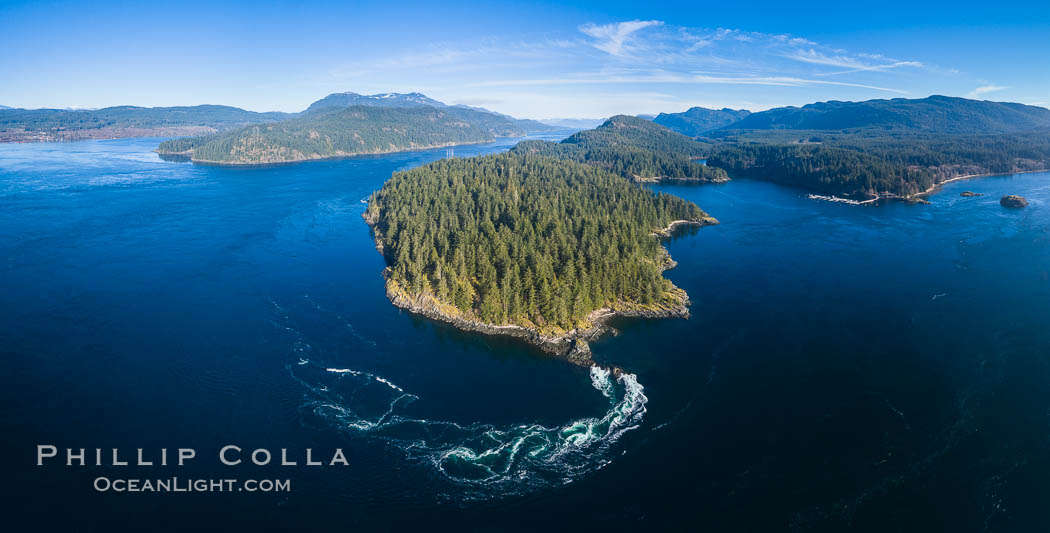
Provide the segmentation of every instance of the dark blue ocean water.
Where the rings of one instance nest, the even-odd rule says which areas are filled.
[[[235,528],[339,529],[593,527],[728,530],[1037,530],[1050,526],[1050,188],[1048,173],[995,177],[949,184],[926,205],[850,206],[811,200],[798,190],[750,180],[718,185],[657,187],[694,201],[723,224],[682,233],[667,244],[680,267],[666,274],[694,299],[689,320],[621,321],[618,335],[594,343],[595,358],[634,374],[622,382],[554,360],[512,340],[467,335],[398,311],[384,298],[381,258],[361,217],[365,198],[395,171],[439,159],[444,150],[256,169],[217,168],[162,162],[151,151],[158,140],[139,139],[0,146],[0,384],[6,501],[12,522],[73,530]],[[91,482],[98,477],[291,479],[291,493],[123,494],[94,492]],[[36,444],[135,451],[193,447],[199,457],[180,467],[35,466]],[[350,467],[223,466],[216,451],[227,444],[301,454],[343,448]],[[1008,211],[997,204],[1001,194],[1027,195],[1030,207]],[[455,150],[460,157],[507,149],[511,140]],[[960,198],[962,189],[986,193],[982,198]]]

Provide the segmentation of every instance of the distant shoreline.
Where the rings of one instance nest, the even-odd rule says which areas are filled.
[[[47,131],[37,130],[25,130],[21,131],[7,130],[0,130],[0,143],[6,144],[65,143],[95,140],[105,140],[190,137],[214,134],[218,131],[215,127],[202,126],[162,126],[145,128],[139,127],[112,127],[85,129]]]
[[[873,203],[883,200],[890,200],[911,201],[924,200],[924,197],[933,194],[945,185],[953,182],[977,178],[1046,172],[1050,172],[1050,169],[1023,170],[1022,171],[999,173],[973,174],[953,177],[933,185],[924,191],[903,196],[899,195],[886,195],[864,200],[857,200],[831,195],[822,195],[814,193],[807,194],[807,198],[811,199],[851,205],[864,205]]]
[[[359,157],[388,155],[399,153],[414,152],[453,147],[486,144],[502,139],[513,139],[519,137],[495,137],[490,140],[466,142],[446,143],[433,145],[404,148],[383,151],[365,152],[313,157],[270,162],[232,162],[192,159],[191,151],[177,152],[163,152],[158,149],[153,151],[161,157],[182,158],[188,158],[188,162],[203,166],[244,168],[284,166],[317,161],[329,161],[350,159]]]
[[[1035,170],[1030,170],[1013,172],[1001,173],[975,174],[954,177],[936,184],[932,186],[925,191],[910,196],[917,197],[925,196],[935,192],[944,185],[952,182],[976,178],[1000,176],[1007,176],[1012,175],[1045,172],[1050,172],[1050,169],[1039,169]]]

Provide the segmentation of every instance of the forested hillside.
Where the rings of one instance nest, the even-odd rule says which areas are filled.
[[[782,108],[755,113],[724,129],[707,132],[703,140],[714,145],[707,164],[727,170],[729,176],[762,179],[803,187],[813,191],[861,200],[879,197],[907,197],[925,192],[938,183],[961,176],[1050,169],[1050,110],[1026,105],[933,96],[922,99],[873,100],[862,102],[821,102],[797,108]]]
[[[800,108],[792,107],[778,108],[752,114],[727,127],[736,130],[763,129],[838,130],[871,128],[904,132],[922,133],[965,134],[1015,133],[1050,129],[1050,109],[1014,103],[983,101],[941,96],[931,96],[923,99],[898,99],[855,102],[832,101],[809,104]]]
[[[331,94],[311,104],[304,113],[254,112],[229,106],[209,105],[147,108],[131,106],[112,107],[96,110],[35,109],[13,109],[0,106],[0,142],[61,141],[96,138],[144,137],[148,136],[167,137],[196,136],[223,132],[248,125],[277,122],[316,112],[324,113],[336,108],[359,106],[397,108],[410,107],[435,107],[490,130],[497,136],[516,136],[534,132],[550,131],[558,128],[534,120],[518,119],[484,109],[464,106],[450,106],[419,93],[389,93],[368,95],[347,92]]]
[[[710,146],[670,130],[651,121],[626,115],[619,115],[610,118],[597,128],[579,132],[563,140],[563,144],[575,144],[587,149],[600,148],[613,148],[626,146],[633,148],[662,151],[692,157],[700,157],[706,154]]]
[[[736,110],[725,108],[720,110],[708,109],[700,107],[694,107],[684,112],[678,113],[660,113],[652,121],[674,131],[691,137],[695,137],[710,131],[731,125],[748,116],[751,112],[747,110]]]
[[[16,125],[30,129],[73,128],[91,128],[118,125],[128,127],[144,127],[197,125],[221,128],[257,122],[273,122],[285,119],[293,115],[278,112],[258,113],[234,107],[214,105],[201,105],[197,106],[163,107],[150,108],[127,106],[112,107],[97,110],[19,109],[0,110],[0,128]]]
[[[443,103],[416,92],[412,93],[387,93],[371,95],[364,95],[353,92],[344,92],[342,93],[334,93],[312,103],[305,112],[312,112],[331,107],[350,107],[359,105],[377,107],[417,107],[421,106],[444,107]]]
[[[409,93],[386,93],[370,95],[363,95],[352,92],[344,92],[331,94],[311,104],[305,112],[309,113],[335,107],[348,107],[358,105],[378,107],[415,107],[426,106],[438,108],[460,109],[492,115],[491,120],[503,123],[508,122],[518,129],[526,133],[550,131],[558,128],[533,120],[516,118],[482,108],[459,105],[450,106],[442,102],[435,100],[417,92]]]
[[[711,145],[694,140],[646,120],[635,117],[620,115],[611,118],[597,128],[579,132],[558,143],[542,141],[526,141],[518,144],[513,150],[518,153],[529,153],[569,159],[599,167],[636,181],[685,180],[696,181],[724,181],[728,178],[723,170],[702,165],[695,161],[711,152]]]
[[[395,174],[370,200],[367,217],[374,227],[380,247],[388,261],[388,294],[414,301],[431,301],[445,316],[498,324],[514,324],[554,334],[585,325],[588,314],[597,309],[656,310],[681,306],[686,296],[660,274],[665,267],[665,253],[652,233],[677,220],[704,221],[709,219],[695,204],[670,195],[652,193],[600,168],[542,156],[508,153],[491,156],[446,160]]]
[[[96,138],[154,135],[167,135],[180,131],[215,132],[254,123],[275,122],[293,116],[283,113],[258,113],[228,106],[200,105],[201,106],[148,108],[129,106],[111,107],[97,110],[21,109],[0,109],[0,141],[13,140],[74,140],[84,138]]]
[[[1021,172],[1050,168],[1050,132],[1023,134],[981,135],[948,135],[944,134],[881,136],[824,132],[802,132],[800,141],[788,142],[781,133],[772,137],[752,134],[732,138],[718,147],[708,159],[708,164],[725,169],[733,177],[763,179],[806,188],[814,191],[856,199],[913,195],[926,191],[934,185],[958,176]],[[794,136],[801,132],[790,132]]]
[[[457,108],[352,106],[326,108],[292,119],[272,124],[251,126],[219,135],[173,140],[162,143],[157,150],[163,154],[182,154],[190,156],[193,161],[229,164],[270,164],[366,154],[374,154],[489,141],[498,136],[519,136],[525,134],[507,120],[492,114]]]

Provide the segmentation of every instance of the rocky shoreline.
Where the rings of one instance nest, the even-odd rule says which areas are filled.
[[[660,183],[677,184],[707,184],[711,183],[716,184],[729,182],[732,179],[727,176],[720,176],[712,178],[692,177],[659,176],[649,177],[643,177],[635,175],[631,177],[635,183],[650,184]]]
[[[452,315],[442,310],[448,304],[443,304],[430,294],[407,295],[389,278],[389,267],[383,271],[386,288],[386,295],[393,305],[409,312],[452,325],[464,331],[518,338],[550,354],[582,367],[596,366],[588,342],[612,331],[607,322],[617,317],[632,318],[688,318],[690,301],[685,291],[674,286],[673,293],[679,300],[672,306],[656,309],[618,309],[602,308],[591,312],[585,320],[591,327],[576,329],[557,335],[546,335],[533,328],[517,325],[497,325]],[[675,220],[666,227],[653,233],[655,237],[669,238],[677,227],[688,225],[703,226],[719,223],[712,217],[706,216],[697,220]],[[383,254],[382,236],[377,230],[378,214],[370,203],[362,217],[372,229],[377,250]],[[661,270],[669,270],[677,265],[665,248],[661,247]],[[612,370],[617,377],[622,370],[613,366]]]
[[[712,216],[704,216],[699,219],[693,220],[679,220],[673,221],[665,228],[653,232],[653,235],[662,238],[668,238],[672,236],[675,229],[681,226],[687,226],[691,225],[700,227],[710,225],[716,225],[720,222]]]
[[[1020,174],[1044,172],[1050,171],[1050,169],[1037,169],[1003,173],[972,174],[956,176],[937,183],[923,191],[907,195],[888,194],[880,195],[863,200],[857,200],[831,195],[810,194],[806,196],[810,199],[841,203],[852,205],[863,205],[875,203],[882,200],[897,200],[910,203],[929,203],[925,197],[936,192],[944,185],[957,181],[976,178]]]

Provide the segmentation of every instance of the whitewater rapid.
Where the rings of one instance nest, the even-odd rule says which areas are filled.
[[[534,423],[499,425],[483,423],[463,424],[447,421],[416,418],[402,414],[406,406],[421,399],[384,377],[361,370],[333,366],[312,360],[310,346],[292,325],[274,324],[295,335],[288,371],[307,391],[303,412],[353,437],[377,439],[398,450],[413,463],[432,469],[453,486],[461,488],[459,500],[487,499],[533,492],[544,488],[570,483],[607,465],[616,454],[613,448],[623,434],[640,426],[646,411],[647,397],[635,374],[613,373],[597,365],[590,368],[590,384],[609,401],[604,415],[577,419],[552,427]]]

